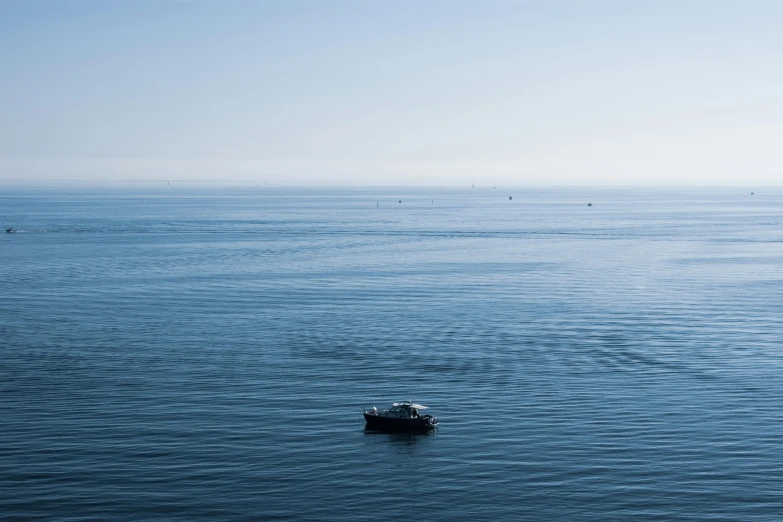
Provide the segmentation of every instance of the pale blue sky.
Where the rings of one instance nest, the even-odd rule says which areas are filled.
[[[375,2],[281,1],[277,2],[93,1],[0,1],[0,181],[229,180],[276,184],[505,185],[565,183],[592,184],[779,184],[783,178],[783,1],[705,1]]]

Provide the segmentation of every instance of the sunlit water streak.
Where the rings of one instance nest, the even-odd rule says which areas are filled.
[[[513,202],[500,190],[288,190],[263,188],[204,190],[167,187],[132,191],[0,192],[0,222],[20,231],[0,237],[0,510],[3,519],[362,520],[377,516],[455,520],[779,520],[783,513],[783,380],[783,194],[729,191],[515,190]],[[428,435],[364,432],[360,408],[411,398],[426,403],[441,418],[441,429]]]

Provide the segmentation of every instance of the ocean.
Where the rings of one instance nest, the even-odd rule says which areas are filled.
[[[196,187],[178,183],[56,190],[0,189],[0,225],[18,230],[0,236],[0,517],[4,520],[265,520],[342,521],[380,519],[573,521],[578,520],[782,520],[783,510],[783,191],[721,188],[365,188],[297,189],[262,186]],[[440,428],[424,434],[366,432],[361,409],[414,399],[440,418]]]

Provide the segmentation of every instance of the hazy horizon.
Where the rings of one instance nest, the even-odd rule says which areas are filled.
[[[783,125],[783,70],[779,65],[783,42],[779,26],[783,5],[772,1],[627,3],[618,1],[508,2],[435,2],[388,5],[353,2],[222,3],[141,1],[132,3],[78,2],[3,3],[0,7],[0,65],[4,73],[0,128],[0,186],[94,183],[239,183],[281,186],[545,186],[549,185],[668,186],[778,186],[783,155],[779,142]]]

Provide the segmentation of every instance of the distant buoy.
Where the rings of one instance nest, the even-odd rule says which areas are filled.
[[[589,204],[586,206],[591,207],[594,205],[592,203],[587,203]]]
[[[754,192],[751,192],[750,195],[754,195]]]
[[[403,201],[399,200],[398,202],[401,203]]]
[[[512,196],[509,196],[509,200],[512,200]]]

